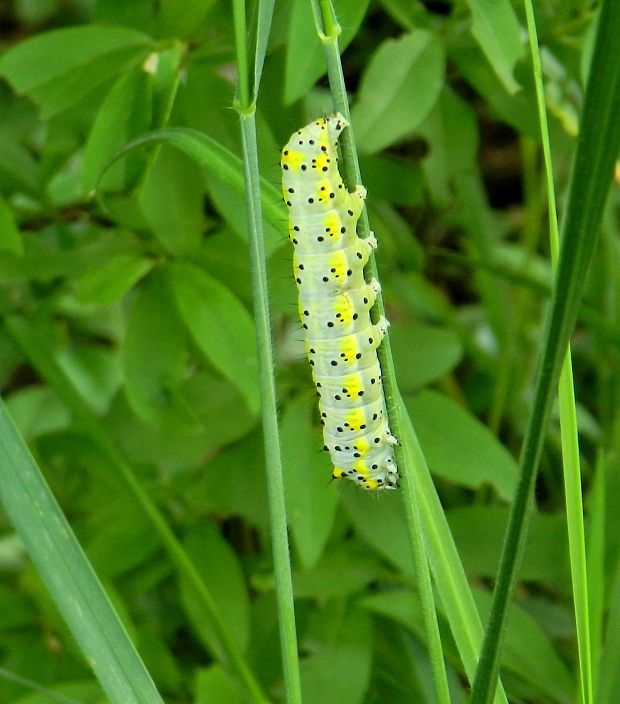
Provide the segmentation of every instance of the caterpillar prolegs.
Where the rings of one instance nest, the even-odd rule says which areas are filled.
[[[283,194],[289,213],[289,236],[295,248],[294,273],[299,293],[299,314],[306,338],[306,350],[320,398],[319,404],[325,445],[334,464],[333,478],[347,477],[363,488],[373,490],[396,487],[398,472],[392,448],[397,442],[389,429],[380,367],[376,351],[386,332],[389,323],[384,317],[372,324],[370,310],[380,289],[377,280],[365,281],[364,267],[377,244],[373,234],[363,240],[357,236],[356,225],[364,205],[367,190],[359,184],[352,193],[345,188],[338,169],[337,144],[341,131],[349,125],[342,115],[337,114],[315,121],[294,133],[282,151]]]

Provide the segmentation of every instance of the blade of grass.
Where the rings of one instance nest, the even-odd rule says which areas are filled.
[[[607,458],[601,450],[597,458],[594,479],[590,496],[589,512],[588,553],[589,593],[589,601],[592,658],[593,686],[598,695],[599,674],[603,637],[603,627],[605,607],[605,505]]]
[[[590,639],[589,605],[585,538],[578,431],[571,356],[569,345],[560,374],[559,385],[559,405],[561,438],[570,559],[580,670],[581,699],[584,704],[593,704],[592,665]],[[551,152],[541,63],[534,12],[531,0],[524,0],[536,92],[538,113],[546,177],[550,233],[550,248],[553,273],[557,271],[559,252],[559,236]]]
[[[389,338],[387,334],[379,350],[391,428],[401,443],[396,452],[402,475],[403,497],[406,509],[408,534],[414,560],[437,699],[440,702],[449,702],[450,698],[427,556],[435,572],[435,582],[442,597],[466,671],[473,675],[477,648],[482,636],[482,629],[470,591],[452,540],[421,449],[405,408],[396,381]],[[311,0],[318,35],[324,48],[334,108],[350,120],[348,103],[338,44],[340,29],[330,0]],[[341,140],[344,173],[348,184],[362,183],[352,126],[343,133]],[[360,236],[367,237],[370,231],[367,210],[363,209],[358,227]],[[372,276],[377,276],[376,264],[373,256],[366,270]],[[384,314],[383,300],[379,294],[375,310],[378,315]]]
[[[513,595],[525,539],[527,520],[531,511],[533,487],[555,389],[560,373],[596,242],[604,206],[612,179],[614,162],[620,146],[620,55],[615,48],[620,31],[620,4],[613,0],[604,0],[601,9],[597,34],[584,103],[580,135],[571,176],[554,296],[546,321],[543,346],[534,387],[534,401],[527,428],[520,462],[521,474],[508,524],[493,601],[492,609],[471,697],[471,704],[485,704],[492,699],[498,676],[502,639],[505,628],[508,604]]]
[[[123,486],[132,496],[149,520],[179,572],[192,587],[215,631],[221,656],[233,676],[243,685],[251,701],[257,704],[264,704],[268,701],[261,691],[243,656],[235,639],[223,620],[212,595],[185,551],[168,525],[159,510],[137,480],[131,468],[116,447],[104,426],[73,386],[70,381],[51,355],[46,337],[35,330],[33,322],[14,315],[5,317],[6,328],[37,372],[56,392],[73,414],[75,421],[103,452]]]
[[[279,431],[277,416],[277,398],[275,385],[266,264],[262,215],[255,114],[261,72],[273,10],[273,0],[259,2],[258,9],[259,14],[254,61],[254,86],[250,92],[247,62],[245,0],[233,0],[235,28],[238,76],[236,109],[240,117],[253,294],[259,368],[259,379],[271,533],[281,653],[287,704],[301,704],[302,700],[290,556]]]
[[[115,704],[153,704],[164,703],[110,601],[22,438],[10,419],[4,403],[0,399],[0,494],[4,507],[48,589],[106,693]]]

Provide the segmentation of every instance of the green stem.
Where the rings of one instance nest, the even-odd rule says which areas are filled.
[[[249,82],[248,59],[248,52],[246,38],[246,17],[245,0],[233,0],[233,8],[237,70],[237,89],[238,93],[237,98],[239,104],[244,110],[249,104]]]
[[[302,704],[298,656],[297,640],[285,501],[277,412],[277,401],[274,377],[268,294],[261,209],[255,119],[254,112],[240,114],[246,182],[250,247],[259,368],[259,380],[261,392],[262,414],[273,554],[281,649],[287,698],[287,704]]]
[[[259,382],[267,480],[267,485],[281,653],[287,704],[301,704],[302,700],[294,603],[281,451],[277,413],[277,397],[275,384],[264,237],[254,102],[250,103],[249,75],[247,65],[238,65],[238,100],[235,105],[240,116],[252,280],[259,374]],[[253,88],[253,97],[257,98],[263,57],[262,53],[266,48],[273,3],[264,3],[259,8],[254,74],[256,83]],[[247,61],[245,14],[245,0],[235,0],[235,30],[238,62]]]
[[[450,696],[428,562],[426,556],[420,512],[412,467],[408,467],[407,455],[398,447],[395,454],[401,471],[403,495],[406,510],[408,534],[414,562],[434,679],[437,700],[442,704],[449,704]],[[339,26],[330,0],[320,0],[319,5],[313,0],[313,8],[318,32],[325,54],[334,109],[342,114],[350,121],[350,115],[338,44]],[[404,429],[400,421],[401,415],[406,412],[397,385],[389,337],[387,333],[378,351],[386,397],[387,409],[391,428],[397,438],[403,438]],[[362,183],[361,175],[352,126],[343,133],[341,141],[343,169],[349,185]],[[363,209],[358,226],[359,235],[363,238],[371,234],[367,210]],[[365,270],[371,277],[378,278],[376,263],[373,254]],[[385,310],[382,295],[378,294],[374,309],[378,317],[384,315]],[[415,437],[416,451],[421,455],[421,449]]]

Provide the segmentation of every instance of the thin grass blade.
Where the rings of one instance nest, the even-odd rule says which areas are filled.
[[[91,566],[21,436],[11,421],[4,404],[0,399],[0,494],[4,506],[49,591],[105,691],[114,704],[163,704],[161,697]]]
[[[574,161],[563,229],[562,244],[554,295],[547,319],[542,350],[536,378],[532,411],[528,423],[520,462],[521,475],[512,507],[504,544],[492,609],[471,697],[472,704],[485,704],[492,700],[496,685],[501,655],[501,648],[509,601],[513,596],[526,533],[527,520],[532,508],[534,483],[554,394],[585,283],[587,271],[594,252],[604,207],[612,180],[614,163],[620,147],[620,54],[617,50],[617,38],[620,34],[620,4],[613,0],[603,0],[581,122],[581,132]]]
[[[580,669],[581,700],[586,704],[593,704],[592,657],[590,642],[590,629],[585,537],[578,430],[571,355],[569,346],[560,375],[558,394],[563,465],[572,585]],[[556,273],[559,254],[559,236],[551,152],[541,63],[534,12],[531,0],[524,0],[532,60],[545,169],[550,229],[550,247],[553,272]]]

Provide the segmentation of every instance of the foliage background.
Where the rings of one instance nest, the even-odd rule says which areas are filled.
[[[234,97],[234,52],[231,14],[227,3],[22,0],[5,8],[1,19],[6,53],[0,65],[0,240],[2,385],[8,405],[167,702],[235,702],[239,699],[218,663],[216,637],[150,524],[98,445],[91,422],[121,451],[201,572],[262,686],[276,701],[282,691],[268,534],[243,196],[214,163],[204,171],[171,147],[133,153],[98,176],[119,148],[144,132],[169,124],[199,129],[238,156],[240,152]],[[522,440],[544,303],[550,289],[544,192],[533,84],[523,41],[521,8],[508,2],[344,2],[336,3],[343,30],[344,63],[373,227],[381,244],[378,256],[399,380],[483,615],[486,611],[517,471],[514,457]],[[348,486],[330,485],[297,321],[283,208],[281,228],[266,229],[298,623],[305,701],[328,703],[433,701],[421,619],[410,598],[412,568],[398,496],[369,497]],[[558,430],[554,424],[548,436],[516,605],[510,621],[502,677],[512,702],[575,702],[575,651]],[[586,495],[603,510],[598,483],[605,470],[607,502],[614,506],[617,382],[615,192],[573,343]],[[101,701],[101,692],[5,517],[0,545],[0,654],[3,668],[85,702]],[[330,107],[322,58],[307,2],[279,3],[265,69],[258,115],[261,173],[272,186],[270,207],[278,211],[278,150],[293,130]],[[594,14],[589,2],[537,2],[558,194],[566,187]],[[601,701],[612,701],[618,685],[610,668],[617,643],[617,517],[607,511],[606,542],[592,547],[606,557],[605,570],[592,576],[599,620],[607,584],[609,612]],[[1,702],[49,702],[9,679],[0,683]],[[454,702],[465,700],[456,652],[443,622]]]

